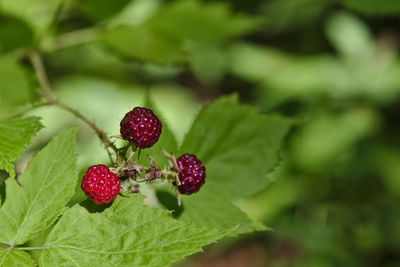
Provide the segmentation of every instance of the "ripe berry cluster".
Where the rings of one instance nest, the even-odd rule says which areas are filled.
[[[138,165],[130,161],[131,158],[121,163],[111,171],[106,165],[94,165],[88,168],[82,179],[81,187],[85,194],[97,204],[107,203],[115,199],[122,187],[121,180],[127,179],[134,182],[153,181],[159,178],[169,181],[176,186],[179,193],[189,195],[198,191],[205,182],[206,170],[203,164],[195,155],[189,154],[183,154],[176,161],[174,156],[169,157],[171,165],[170,169],[163,171],[156,167],[150,156],[151,166],[147,168]],[[162,130],[162,125],[158,117],[149,109],[140,107],[136,107],[125,115],[120,124],[120,128],[121,138],[129,142],[132,147],[133,153],[137,149],[143,149],[152,147],[160,138]],[[138,185],[134,184],[130,184],[130,192],[134,193],[138,192]],[[143,172],[147,174],[144,180],[138,180],[137,178]],[[126,153],[126,147],[122,147],[117,154],[117,161],[119,152]]]

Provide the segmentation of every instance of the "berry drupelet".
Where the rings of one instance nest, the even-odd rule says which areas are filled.
[[[120,124],[120,132],[123,138],[124,139],[134,144],[140,148],[148,148],[154,145],[158,140],[161,134],[162,129],[162,125],[158,117],[154,114],[152,110],[146,108],[136,107],[131,111],[126,114]]]
[[[178,186],[178,190],[181,194],[185,194],[189,195],[198,191],[205,182],[206,173],[206,169],[202,163],[195,155],[189,154],[184,154],[177,159],[177,163],[179,170],[179,177],[180,183]]]
[[[114,200],[120,191],[120,187],[121,183],[116,174],[110,171],[108,167],[104,165],[94,165],[89,167],[82,179],[81,184],[81,188],[89,198],[93,200],[97,204],[107,203]]]

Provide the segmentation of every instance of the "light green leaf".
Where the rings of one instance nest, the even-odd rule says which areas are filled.
[[[0,121],[0,169],[2,169],[9,173],[10,177],[14,178],[15,174],[13,162],[20,154],[25,147],[30,143],[31,139],[42,127],[38,117],[28,117],[26,118],[12,119],[4,120]]]
[[[0,57],[0,106],[3,107],[4,106],[12,108],[12,106],[24,104],[31,101],[32,93],[30,87],[29,80],[26,73],[24,68],[17,61],[13,56],[4,55]]]
[[[213,229],[197,227],[193,225],[174,220],[170,216],[168,212],[148,207],[143,204],[143,195],[134,195],[130,197],[117,197],[112,206],[102,213],[88,213],[87,210],[77,205],[66,212],[50,233],[44,245],[45,249],[39,258],[40,266],[89,266],[95,265],[102,266],[168,266],[169,264],[201,250],[201,247],[224,236],[227,232]]]
[[[4,266],[5,267],[9,266],[16,267],[25,267],[36,266],[35,262],[33,260],[30,255],[26,252],[15,248],[0,248],[0,266]]]
[[[263,227],[254,227],[254,223],[249,219],[237,208],[228,204],[233,205],[231,201],[248,196],[265,187],[269,182],[267,175],[276,165],[279,160],[278,153],[283,139],[291,124],[289,120],[275,116],[260,115],[250,107],[239,104],[236,96],[222,98],[209,106],[200,113],[186,137],[179,154],[188,153],[195,154],[206,165],[206,183],[195,196],[182,196],[184,210],[182,214],[182,218],[200,225],[208,226],[242,224],[248,232],[251,223],[253,230],[258,230]],[[211,216],[213,220],[200,219],[198,218]]]
[[[337,51],[347,58],[360,60],[360,58],[364,58],[373,52],[372,47],[372,38],[371,33],[366,25],[360,20],[356,17],[348,13],[343,13],[336,14],[329,19],[326,29],[327,36]]]
[[[75,141],[75,135],[76,129],[71,129],[61,133],[57,136],[43,149],[32,159],[26,170],[19,178],[19,180],[23,187],[21,187],[12,179],[6,180],[6,197],[3,205],[0,210],[0,242],[3,243],[13,245],[23,244],[42,232],[64,211],[64,207],[74,193],[77,180],[76,164]]]
[[[63,0],[17,0],[19,1],[11,0],[4,0],[0,2],[0,9],[4,12],[18,17],[23,20],[32,25],[36,32],[42,32],[45,28],[49,26],[53,19],[54,14],[59,6]]]
[[[290,155],[295,161],[297,165],[306,170],[323,172],[327,169],[340,165],[348,157],[352,150],[351,148],[362,139],[372,134],[377,130],[379,119],[378,115],[375,110],[363,107],[355,107],[339,113],[331,112],[324,112],[320,113],[314,112],[312,120],[308,121],[297,133],[292,140],[290,145],[291,151]]]

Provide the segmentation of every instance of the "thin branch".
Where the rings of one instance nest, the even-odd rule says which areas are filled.
[[[69,112],[86,123],[89,127],[93,129],[97,135],[104,144],[106,148],[112,148],[116,154],[119,152],[118,148],[110,140],[105,132],[98,128],[96,124],[90,120],[77,110],[62,103],[55,99],[52,93],[50,81],[49,80],[43,62],[42,58],[37,50],[32,50],[29,54],[29,58],[32,64],[46,100],[49,105],[55,105]],[[121,155],[122,158],[125,159],[125,155]]]
[[[47,76],[43,61],[40,55],[37,50],[31,50],[29,54],[29,58],[34,68],[35,72],[35,73],[40,84],[45,98],[46,98],[47,102],[51,104],[55,103],[55,99],[54,98],[51,90],[51,86]]]
[[[73,31],[69,32],[59,35],[54,38],[51,39],[46,42],[47,45],[49,45],[45,47],[50,50],[57,50],[78,45],[92,42],[98,39],[99,33],[99,28],[90,27]]]
[[[114,145],[114,143],[110,141],[105,132],[98,128],[96,124],[87,118],[81,113],[77,110],[70,107],[58,101],[57,101],[53,104],[71,113],[84,122],[91,128],[93,129],[99,138],[104,144],[107,148],[109,147],[114,150],[115,154],[116,153],[118,152],[118,148]],[[122,158],[125,155],[121,155]]]

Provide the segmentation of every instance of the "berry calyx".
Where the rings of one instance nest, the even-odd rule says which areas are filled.
[[[120,191],[120,187],[121,183],[116,174],[112,172],[107,166],[101,164],[99,165],[94,165],[88,168],[85,174],[82,179],[81,184],[81,188],[87,196],[91,199],[97,204],[107,203],[115,199]]]
[[[126,114],[120,124],[120,132],[123,138],[128,141],[135,144],[138,148],[148,148],[154,145],[158,140],[161,134],[162,129],[162,125],[158,117],[154,114],[152,110],[146,108],[136,107],[131,111]]]
[[[202,163],[195,155],[189,154],[184,154],[177,159],[177,164],[179,169],[179,173],[178,175],[180,183],[178,186],[178,190],[181,194],[185,194],[189,195],[198,191],[205,182],[206,173],[206,169]]]

